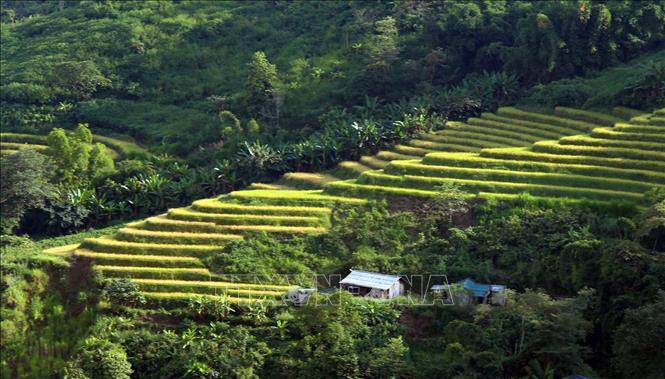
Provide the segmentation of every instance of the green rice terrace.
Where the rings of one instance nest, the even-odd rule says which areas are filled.
[[[291,235],[325,233],[330,223],[331,206],[337,203],[359,205],[372,198],[393,197],[436,197],[438,186],[452,184],[482,198],[508,200],[526,193],[545,200],[643,203],[645,193],[653,189],[665,189],[665,109],[628,119],[558,106],[551,115],[506,107],[464,122],[450,122],[441,130],[421,135],[405,144],[372,156],[363,156],[358,162],[346,161],[324,173],[289,173],[273,184],[255,183],[249,188],[215,198],[195,201],[189,207],[170,209],[167,213],[129,224],[111,236],[87,239],[80,244],[49,250],[57,254],[71,253],[75,256],[92,260],[95,269],[107,277],[127,277],[139,285],[151,306],[168,307],[200,295],[207,296],[224,295],[237,302],[278,300],[293,285],[226,281],[223,273],[213,273],[206,269],[200,258],[220,253],[228,242],[252,237],[254,233],[263,232],[286,238]]]
[[[7,155],[12,154],[22,149],[32,149],[38,151],[43,151],[47,149],[46,136],[26,133],[20,133],[2,132],[0,135],[0,155]],[[122,157],[128,157],[134,155],[143,155],[148,154],[146,150],[140,146],[124,137],[123,139],[94,134],[92,142],[104,144],[109,155],[112,159],[116,160]]]

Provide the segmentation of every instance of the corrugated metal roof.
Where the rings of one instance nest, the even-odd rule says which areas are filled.
[[[506,287],[504,285],[484,284],[478,283],[470,278],[466,278],[461,282],[466,290],[473,292],[475,297],[482,297],[486,296],[490,292],[496,293],[500,293],[504,291]]]
[[[351,273],[344,278],[340,283],[343,284],[349,284],[363,287],[380,289],[385,290],[391,287],[396,282],[400,280],[400,276],[382,274],[356,270],[351,270]]]

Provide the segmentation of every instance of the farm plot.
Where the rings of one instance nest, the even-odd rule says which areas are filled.
[[[665,188],[665,144],[661,130],[665,130],[655,115],[639,115],[610,127],[619,118],[567,108],[557,108],[553,114],[541,114],[513,108],[502,108],[495,114],[483,114],[464,123],[451,122],[442,130],[424,134],[391,150],[360,158],[358,162],[346,161],[326,173],[290,173],[276,183],[257,183],[251,189],[236,191],[217,198],[194,201],[189,207],[178,208],[127,226],[113,236],[86,240],[73,254],[81,259],[91,259],[96,270],[109,277],[127,277],[136,282],[149,300],[150,306],[178,305],[194,296],[227,296],[234,293],[233,302],[276,300],[291,287],[271,284],[256,287],[251,283],[235,283],[230,287],[222,273],[211,273],[203,264],[202,258],[225,253],[226,246],[259,233],[269,233],[285,238],[297,235],[325,233],[330,224],[331,209],[335,204],[360,205],[372,198],[436,196],[440,185],[454,184],[469,192],[469,196],[509,200],[527,193],[543,200],[588,201],[606,202],[613,201],[640,203],[645,193],[653,188]]]
[[[620,118],[599,113],[559,107],[551,114],[540,114],[512,108],[502,108],[495,114],[484,114],[479,118],[468,119],[468,124],[453,123],[450,129],[428,136],[427,140],[437,143],[441,141],[459,141],[446,138],[447,133],[457,137],[465,136],[474,140],[455,152],[448,149],[427,153],[424,157],[392,161],[379,170],[365,171],[357,179],[330,183],[327,187],[328,192],[337,195],[352,194],[356,196],[378,197],[393,196],[435,196],[438,186],[454,184],[471,193],[489,196],[509,197],[524,193],[547,198],[588,199],[599,201],[626,201],[639,203],[644,200],[644,193],[654,188],[665,188],[665,139],[655,114],[637,116],[649,122],[635,123],[635,116],[628,125]],[[417,142],[418,146],[430,148],[439,147],[435,144],[427,145]]]

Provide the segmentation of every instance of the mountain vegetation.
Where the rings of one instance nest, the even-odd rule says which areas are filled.
[[[660,378],[665,370],[662,344],[665,334],[665,7],[661,1],[293,1],[223,1],[2,0],[0,35],[0,147],[1,189],[0,376],[4,378],[245,378],[264,377],[429,378]],[[444,278],[456,292],[465,278],[507,286],[505,306],[445,301],[428,291],[431,283],[407,285],[407,295],[385,301],[341,292],[330,279],[353,270]],[[301,307],[285,301],[297,288],[319,288]]]

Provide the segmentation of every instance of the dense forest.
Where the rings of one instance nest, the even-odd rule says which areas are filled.
[[[546,1],[226,1],[2,0],[0,39],[0,178],[1,318],[0,371],[1,378],[221,378],[286,377],[405,378],[661,378],[665,369],[665,58],[665,1]],[[507,287],[505,305],[475,301],[450,304],[413,285],[404,296],[382,301],[352,294],[313,279],[330,275],[346,276],[351,270],[400,275],[445,275],[452,298],[463,299],[465,278]],[[302,307],[282,302],[284,293],[321,285]]]

